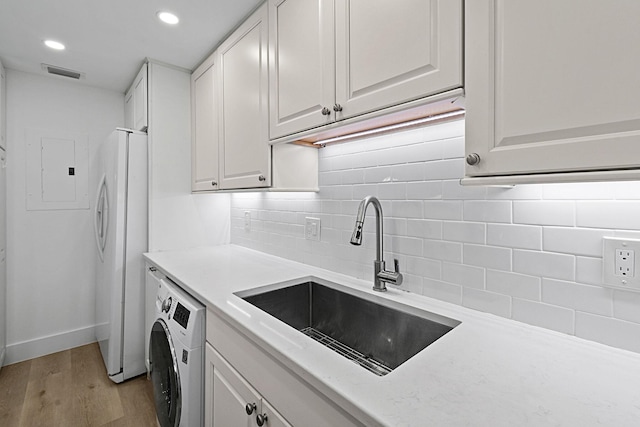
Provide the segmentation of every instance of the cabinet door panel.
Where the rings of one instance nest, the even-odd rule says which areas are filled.
[[[219,86],[220,142],[221,146],[220,183],[222,189],[265,187],[270,186],[271,181],[270,170],[271,161],[270,157],[271,151],[268,142],[268,113],[267,109],[268,95],[267,47],[267,9],[265,4],[237,30],[218,50],[217,62],[220,68],[219,77]]]
[[[637,167],[640,154],[640,104],[636,95],[640,92],[640,44],[640,26],[636,24],[640,11],[640,2],[632,1],[603,2],[598,0],[578,0],[557,2],[553,0],[525,1],[484,0],[467,3],[466,15],[467,113],[466,119],[467,153],[479,153],[481,160],[476,166],[467,166],[466,174],[472,176],[599,170]]]
[[[334,101],[335,75],[334,30],[334,13],[333,0],[274,0],[269,2],[270,72],[270,137],[275,138],[325,124],[333,120],[333,115],[322,115],[323,107],[332,108]]]
[[[287,422],[269,403],[269,402],[263,399],[262,402],[262,413],[267,415],[267,421],[266,425],[269,427],[292,427],[292,425]]]
[[[230,366],[217,352],[207,345],[206,352],[206,360],[207,390],[212,390],[211,394],[206,395],[207,402],[206,406],[205,423],[206,427],[254,426],[256,415],[261,409],[260,395],[241,377]],[[255,404],[256,408],[251,415],[247,414],[245,408],[246,404]]]
[[[134,82],[133,87],[133,126],[135,130],[143,131],[147,129],[148,123],[148,102],[147,79],[147,64],[144,64],[141,69]]]
[[[446,91],[462,85],[462,3],[456,0],[404,0],[400,2],[391,2],[384,0],[336,0],[336,100],[344,108],[337,118],[345,118]]]
[[[218,190],[218,142],[217,115],[214,107],[215,95],[215,69],[213,63],[206,63],[204,70],[197,70],[192,77],[192,127],[193,133],[192,156],[192,191]]]

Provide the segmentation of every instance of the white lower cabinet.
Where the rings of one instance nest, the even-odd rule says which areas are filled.
[[[277,358],[257,345],[249,338],[212,310],[207,310],[207,339],[205,361],[205,427],[214,427],[259,426],[259,417],[264,420],[263,426],[276,427],[294,426],[299,427],[341,427],[370,426],[379,425],[364,413],[350,414],[327,396],[321,393]]]
[[[291,425],[249,384],[207,343],[206,348],[206,389],[213,391],[207,396],[206,417],[205,425],[209,427],[248,426],[290,427]]]

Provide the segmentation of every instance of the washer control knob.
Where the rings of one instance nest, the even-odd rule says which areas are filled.
[[[169,297],[165,299],[162,304],[162,311],[168,313],[170,310],[172,303],[172,299],[173,298]]]

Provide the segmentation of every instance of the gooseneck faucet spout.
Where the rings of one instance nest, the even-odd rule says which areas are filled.
[[[359,246],[362,242],[363,227],[367,208],[371,203],[374,207],[376,216],[376,258],[374,261],[374,290],[383,292],[387,290],[385,283],[391,283],[399,286],[402,283],[403,277],[399,270],[399,264],[397,258],[394,262],[395,271],[387,271],[385,267],[383,243],[383,216],[382,207],[378,199],[373,196],[367,196],[361,202],[358,209],[355,226],[350,242],[351,244]]]

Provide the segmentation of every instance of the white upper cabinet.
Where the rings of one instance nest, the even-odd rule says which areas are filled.
[[[398,2],[383,0],[270,0],[270,137],[273,139],[438,94],[462,86],[462,2],[458,0],[405,0]]]
[[[6,149],[6,75],[5,70],[1,62],[0,64],[0,148]]]
[[[145,62],[136,76],[132,84],[125,94],[125,127],[128,128],[141,131],[146,131],[148,126],[148,66]]]
[[[332,122],[333,118],[332,114],[326,114],[335,102],[334,0],[276,0],[269,2],[269,14],[270,60],[269,64],[270,106],[270,137],[275,138]]]
[[[399,1],[377,0],[336,0],[336,100],[338,107],[337,120],[350,117],[432,95],[462,86],[462,2],[455,0],[405,0]]]
[[[268,11],[266,3],[246,20],[218,49],[214,58],[218,68],[218,113],[220,153],[220,189],[226,189],[270,187],[271,183],[271,148],[268,142],[268,79],[267,58],[268,24]]]
[[[192,73],[191,82],[192,124],[192,191],[206,191],[218,189],[219,171],[218,139],[217,112],[215,108],[215,69],[213,55]]]
[[[466,38],[466,126],[467,176],[502,176],[503,183],[510,180],[504,176],[519,176],[513,182],[598,179],[631,176],[628,172],[614,171],[640,167],[640,24],[640,2],[633,0],[607,2],[599,0],[474,0],[466,2],[465,14]]]

